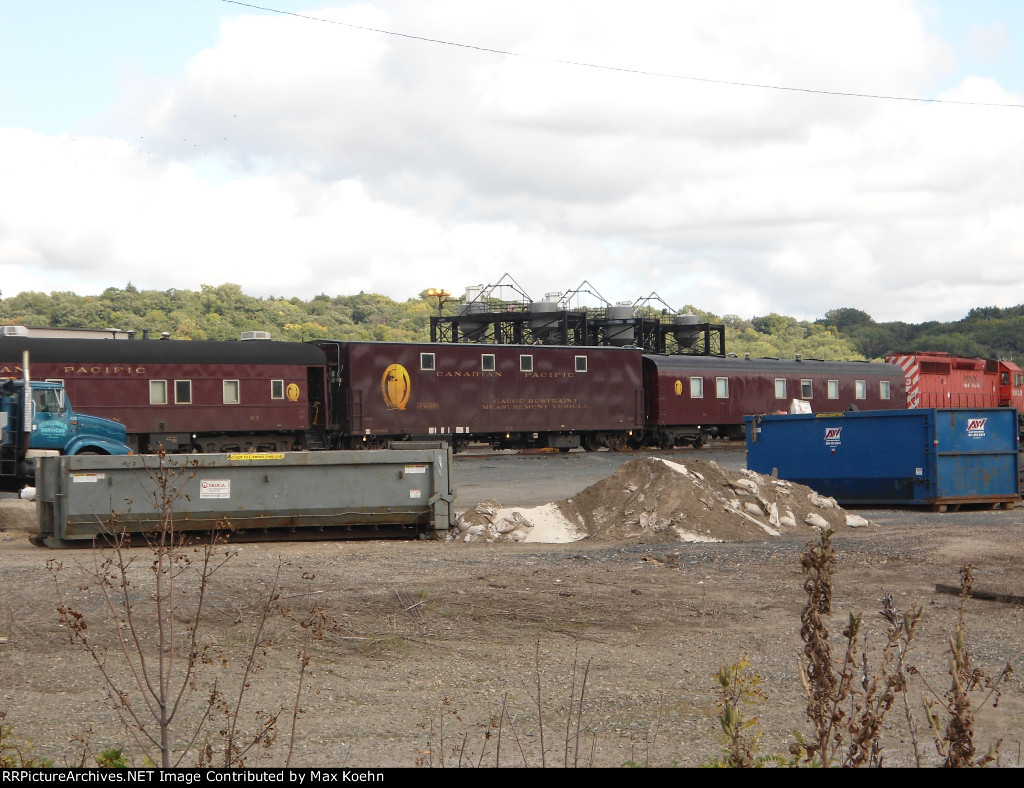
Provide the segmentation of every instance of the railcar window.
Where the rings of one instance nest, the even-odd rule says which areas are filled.
[[[223,380],[223,400],[224,404],[238,404],[240,400],[239,391],[239,380]]]
[[[285,395],[284,380],[271,380],[271,399],[277,400],[284,399]]]
[[[579,373],[584,373],[588,371],[588,363],[587,356],[575,356],[575,371]]]
[[[435,371],[435,353],[420,353],[420,365],[421,371]]]
[[[726,377],[716,377],[716,394],[717,398],[729,398],[729,379]]]
[[[167,380],[151,380],[149,385],[150,393],[150,404],[161,405],[166,405],[168,401],[167,398]]]
[[[520,372],[533,372],[533,355],[520,355]]]
[[[839,380],[827,380],[827,398],[831,400],[835,400],[839,399]]]
[[[495,354],[481,354],[481,369],[485,372],[491,372],[495,371]]]
[[[1024,373],[1015,373],[1015,381],[1014,385],[1019,386],[1024,385]]]
[[[690,377],[690,394],[691,398],[703,398],[703,377]]]
[[[55,378],[45,378],[45,381],[48,382],[54,383],[58,383],[62,385],[64,384],[64,380],[63,379]]]
[[[867,389],[865,380],[855,380],[855,399],[859,400],[863,400],[867,398]]]
[[[785,378],[775,378],[775,398],[783,400],[787,398],[787,382]]]
[[[809,379],[801,379],[801,399],[811,399],[813,394],[812,387],[812,381]]]
[[[890,381],[884,380],[880,382],[880,398],[883,400],[890,400]]]
[[[175,380],[175,404],[191,404],[192,400],[192,388],[190,380]]]

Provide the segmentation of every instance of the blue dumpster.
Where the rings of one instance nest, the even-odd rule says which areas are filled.
[[[989,503],[1011,508],[1020,496],[1020,461],[1016,411],[1006,408],[925,409],[786,415],[745,416],[747,436],[747,465],[750,470],[800,483],[845,504],[898,504],[931,506],[941,511],[969,503]]]

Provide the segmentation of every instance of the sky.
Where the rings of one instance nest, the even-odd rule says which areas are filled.
[[[579,290],[574,307],[656,298],[666,305],[746,318],[776,313],[812,321],[841,306],[858,308],[880,321],[955,321],[977,307],[1024,304],[1024,4],[1016,0],[636,0],[632,1],[267,0],[249,4],[216,0],[0,0],[0,292],[5,298],[26,291],[98,294],[108,287],[166,290],[235,283],[251,296],[311,297],[374,292],[404,301],[433,286],[461,295],[467,287],[512,282],[531,300]]]

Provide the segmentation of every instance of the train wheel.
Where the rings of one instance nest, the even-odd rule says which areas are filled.
[[[693,440],[692,447],[699,449],[704,447],[706,442],[705,437],[702,432],[697,438]]]
[[[674,438],[667,433],[663,432],[658,434],[658,444],[659,448],[665,450],[673,448],[674,444]]]
[[[595,433],[587,433],[582,436],[582,445],[585,450],[591,452],[596,452],[601,448],[602,442]]]
[[[626,450],[627,444],[627,440],[625,434],[614,434],[608,442],[609,449],[617,452]]]

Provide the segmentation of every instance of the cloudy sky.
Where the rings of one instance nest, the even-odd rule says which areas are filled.
[[[1024,4],[1017,0],[618,0],[491,0],[266,0],[249,5],[213,0],[0,0],[0,289],[5,297],[26,290],[97,294],[109,286],[183,290],[233,281],[251,295],[311,296],[377,292],[402,301],[433,285],[455,292],[510,277],[535,299],[584,284],[613,303],[658,294],[667,305],[749,317],[776,312],[811,320],[836,307],[857,307],[881,321],[958,320],[973,306],[1024,304]]]

